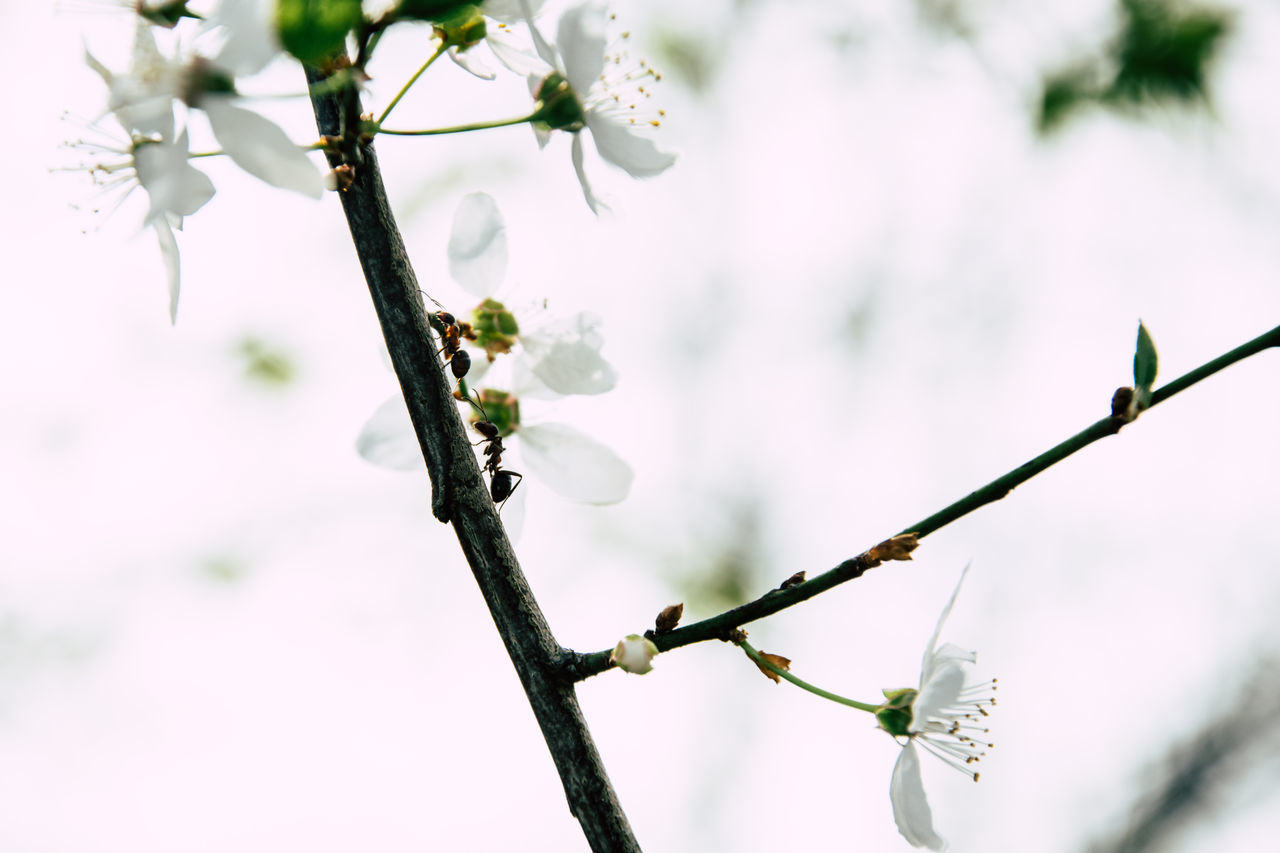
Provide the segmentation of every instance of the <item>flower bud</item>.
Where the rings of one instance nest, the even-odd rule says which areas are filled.
[[[610,661],[626,672],[634,674],[645,674],[652,670],[652,659],[658,655],[659,651],[655,644],[641,635],[631,634],[622,639],[613,650],[610,655]]]

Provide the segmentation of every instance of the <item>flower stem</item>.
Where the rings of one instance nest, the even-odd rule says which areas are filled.
[[[382,123],[412,86],[419,78],[447,48],[447,44],[442,42],[432,54],[401,88],[376,120],[378,126]]]
[[[392,130],[378,127],[376,133],[405,136],[417,136],[440,135],[511,126],[526,123],[536,119],[537,113],[517,118],[487,122],[480,122],[443,128],[407,131],[403,130]]]
[[[744,639],[739,644],[748,657],[759,666],[766,669],[784,679],[813,694],[849,707],[873,713],[879,710],[879,706],[861,702],[826,691],[811,684],[774,665],[765,658]]]

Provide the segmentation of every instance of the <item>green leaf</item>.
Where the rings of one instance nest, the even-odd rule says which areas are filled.
[[[1140,322],[1134,359],[1134,377],[1135,387],[1144,391],[1149,392],[1154,383],[1157,373],[1157,353],[1151,337],[1145,326]]]
[[[302,62],[315,63],[343,48],[346,37],[361,21],[361,0],[278,0],[278,20],[281,43],[288,52]]]

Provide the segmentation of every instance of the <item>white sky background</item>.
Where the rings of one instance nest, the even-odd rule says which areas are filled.
[[[1138,317],[1153,331],[1165,382],[1280,323],[1280,116],[1274,102],[1280,15],[1270,3],[1245,3],[1218,72],[1216,118],[1087,116],[1047,143],[1033,138],[1029,105],[1039,73],[1101,39],[1110,3],[979,4],[972,45],[933,34],[899,4],[704,4],[623,3],[637,37],[665,32],[708,58],[711,78],[700,94],[670,65],[665,144],[682,154],[667,176],[636,184],[593,157],[587,169],[618,212],[597,222],[583,204],[563,138],[541,153],[523,127],[451,139],[379,141],[385,178],[423,288],[460,314],[469,306],[445,274],[444,245],[456,200],[479,188],[499,199],[513,245],[511,302],[600,312],[621,385],[607,396],[563,402],[548,414],[608,441],[638,472],[632,497],[614,509],[569,506],[527,478],[528,515],[518,554],[560,641],[586,652],[648,627],[661,606],[686,599],[686,622],[716,612],[690,589],[729,549],[750,563],[752,596],[799,570],[824,571],[1104,416],[1114,387],[1128,383]],[[395,388],[336,198],[315,203],[266,188],[224,163],[206,162],[219,194],[179,235],[185,280],[177,327],[170,327],[158,254],[134,198],[109,218],[88,213],[96,198],[84,176],[46,174],[69,158],[55,146],[85,131],[58,118],[64,109],[92,118],[105,103],[100,80],[81,63],[82,33],[110,66],[121,67],[131,38],[127,17],[67,14],[25,2],[0,8],[11,43],[2,60],[11,85],[8,202],[1,210],[9,270],[0,297],[0,852],[585,849],[523,695],[450,532],[430,519],[426,477],[374,470],[353,453],[363,420]],[[893,564],[749,630],[756,646],[788,655],[798,675],[863,700],[916,681],[922,648],[964,562],[975,564],[944,637],[979,652],[979,674],[1001,678],[992,752],[978,787],[933,762],[924,770],[937,825],[956,850],[1075,850],[1117,824],[1165,748],[1194,730],[1276,644],[1278,357],[1267,352],[1212,378],[987,508],[926,539],[914,564]],[[730,646],[705,644],[664,655],[646,679],[608,672],[579,689],[588,720],[638,837],[648,850],[906,850],[891,821],[887,788],[897,746],[865,716],[766,681]],[[520,81],[487,87],[442,62],[395,112],[401,128],[506,116],[527,106]],[[1275,782],[1257,773],[1183,849],[1250,850],[1277,830]],[[367,106],[379,109],[427,51],[424,29],[384,40]],[[280,390],[249,381],[236,346],[249,335],[288,355],[299,379]],[[302,100],[265,106],[301,140],[315,132]],[[300,91],[297,71],[282,63],[261,91]]]

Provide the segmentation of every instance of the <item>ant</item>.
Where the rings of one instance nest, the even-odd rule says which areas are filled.
[[[435,311],[435,316],[443,328],[440,332],[443,346],[440,352],[444,354],[456,379],[461,380],[467,375],[471,365],[471,355],[460,347],[462,339],[475,340],[476,335],[469,323],[457,321],[453,314],[443,310]]]
[[[491,478],[490,494],[494,503],[499,505],[499,509],[514,492],[523,477],[520,473],[501,467],[501,454],[505,451],[498,427],[488,419],[482,405],[477,400],[475,404],[479,407],[484,419],[475,423],[474,428],[482,435],[485,446],[483,453],[486,458],[483,470],[489,473]]]

